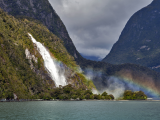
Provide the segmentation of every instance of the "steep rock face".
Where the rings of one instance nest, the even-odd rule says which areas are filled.
[[[69,36],[65,26],[55,11],[50,4],[48,0],[0,0],[0,7],[9,14],[18,17],[24,17],[28,16],[28,17],[36,19],[40,21],[52,32],[64,41],[64,44],[69,53],[78,61],[83,58],[76,49],[70,37]]]
[[[61,67],[64,71],[65,77],[66,82],[73,85],[77,87],[77,88],[82,87],[90,89],[95,86],[93,84],[91,85],[86,79],[83,74],[79,73],[76,63],[71,55],[67,51],[63,44],[62,40],[48,30],[45,26],[34,21],[30,21],[26,19],[17,19],[12,16],[7,15],[4,11],[0,9],[0,98],[10,98],[13,94],[13,93],[17,95],[19,99],[21,98],[25,99],[30,98],[39,98],[43,97],[43,94],[48,94],[52,91],[55,86],[55,79],[51,78],[50,74],[46,69],[44,65],[44,60],[37,47],[31,40],[28,33],[32,34],[35,39],[46,47],[52,57],[56,60],[59,67],[58,72],[61,72]]]
[[[159,25],[160,17],[160,1],[158,0],[154,0],[151,4],[137,12],[132,16],[126,25],[119,38],[119,39],[114,45],[111,51],[102,61],[107,62],[114,64],[131,63],[142,65],[154,69],[158,71],[158,69],[160,66],[160,60],[159,62],[160,56],[160,23]]]

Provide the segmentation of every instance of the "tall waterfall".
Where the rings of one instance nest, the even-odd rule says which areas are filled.
[[[60,65],[55,62],[57,61],[53,58],[51,56],[47,49],[39,42],[36,41],[31,34],[28,33],[29,37],[30,36],[33,43],[36,44],[37,48],[37,49],[41,55],[44,61],[44,64],[47,71],[52,79],[55,83],[56,87],[59,87],[59,85],[65,86],[66,84],[66,80],[64,75],[64,71],[62,70],[61,69]]]

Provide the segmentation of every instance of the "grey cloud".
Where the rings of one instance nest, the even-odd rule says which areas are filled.
[[[61,18],[64,23],[66,26],[70,35],[76,47],[79,52],[89,56],[96,56],[102,58],[106,56],[109,52],[111,49],[113,45],[118,39],[120,34],[129,18],[137,11],[146,6],[152,2],[152,0],[49,0],[55,10]]]

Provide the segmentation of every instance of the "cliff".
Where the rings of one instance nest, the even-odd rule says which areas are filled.
[[[154,70],[159,71],[160,69],[160,60],[159,62],[160,56],[160,30],[160,23],[159,25],[160,17],[160,7],[159,9],[160,1],[158,0],[154,0],[151,4],[145,7],[137,12],[130,18],[122,32],[118,40],[114,45],[111,51],[102,61],[114,64],[133,63],[148,67]]]
[[[62,40],[52,33],[44,26],[38,22],[34,21],[30,21],[26,19],[17,19],[12,16],[8,15],[0,9],[0,66],[0,98],[6,98],[14,93],[20,98],[38,98],[40,94],[48,93],[55,87],[55,83],[54,79],[52,79],[50,75],[44,66],[44,61],[41,55],[29,37],[28,33],[32,34],[35,39],[43,44],[47,48],[50,53],[56,60],[61,62],[56,64],[61,64],[61,66],[65,70],[65,74],[67,85],[69,83],[78,88],[83,87],[90,89],[95,86],[92,83],[87,81],[83,74],[79,73],[78,68],[79,68],[74,59],[67,51],[63,44]]]
[[[47,26],[48,29],[54,34],[64,41],[64,45],[69,53],[73,56],[74,56],[75,60],[78,61],[82,59],[84,59],[83,58],[76,49],[70,37],[69,36],[65,26],[59,17],[54,9],[53,9],[48,0],[11,0],[13,1],[7,0],[0,0],[0,8],[1,8],[6,12],[11,15],[15,16],[16,17],[23,17],[32,18],[37,20],[43,23],[43,25]]]

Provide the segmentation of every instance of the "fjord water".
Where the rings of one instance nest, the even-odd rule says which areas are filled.
[[[64,73],[65,72],[61,71],[61,67],[57,64],[56,63],[56,62],[51,56],[49,52],[41,43],[36,41],[36,39],[34,39],[32,35],[28,33],[28,34],[30,37],[33,43],[36,44],[37,48],[37,49],[41,55],[44,61],[45,68],[46,68],[52,79],[52,81],[53,79],[57,87],[59,87],[59,85],[65,86],[66,84],[65,75],[64,77]]]
[[[126,102],[120,101],[41,101],[37,102],[5,102],[1,102],[0,105],[0,120],[160,120],[160,113],[159,115],[160,107],[160,102],[137,101],[124,101]]]

